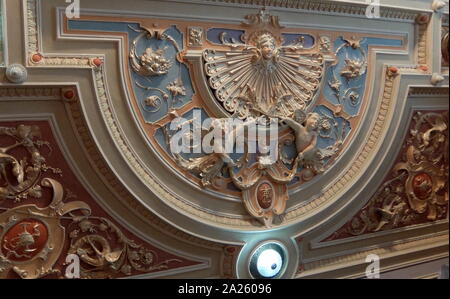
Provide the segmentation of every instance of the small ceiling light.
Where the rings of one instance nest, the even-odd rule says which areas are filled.
[[[286,264],[286,251],[283,246],[278,243],[272,242],[268,242],[256,248],[251,256],[250,261],[249,267],[250,273],[253,278],[260,278],[264,279],[271,278],[276,278],[280,277],[283,273],[285,269]]]

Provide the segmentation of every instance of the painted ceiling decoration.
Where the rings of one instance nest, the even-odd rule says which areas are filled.
[[[397,162],[388,176],[370,201],[351,221],[332,235],[327,240],[339,239],[369,233],[433,221],[445,220],[448,213],[448,150],[448,111],[415,111],[407,140],[405,140]]]
[[[365,267],[362,255],[372,253],[383,255],[393,268],[414,257],[411,250],[421,253],[437,252],[432,258],[448,257],[448,70],[448,3],[424,0],[407,7],[381,3],[379,19],[366,18],[366,4],[318,0],[299,1],[221,0],[172,1],[138,0],[132,9],[119,1],[112,11],[105,0],[82,4],[80,18],[68,18],[64,0],[24,0],[5,6],[23,20],[24,49],[9,38],[17,29],[8,24],[0,45],[0,65],[5,55],[5,82],[0,83],[0,278],[64,278],[66,257],[72,253],[80,257],[82,278],[157,277],[199,277],[252,278],[260,277],[249,263],[259,255],[259,248],[276,248],[283,261],[277,277],[362,277]],[[188,151],[176,152],[172,148],[186,141]],[[401,248],[395,255],[388,255],[390,245]],[[217,142],[211,152],[204,146],[212,141]]]
[[[129,238],[130,234],[109,218],[93,201],[71,172],[58,148],[48,123],[44,121],[37,122],[14,122],[0,123],[1,146],[0,150],[2,186],[0,190],[1,209],[0,220],[1,251],[0,256],[0,278],[13,278],[17,275],[22,278],[29,279],[44,277],[64,278],[63,265],[65,261],[65,255],[61,254],[64,247],[68,254],[78,254],[81,261],[81,278],[118,277],[165,270],[202,264],[201,262],[173,255],[156,247],[147,245],[138,240]],[[60,183],[70,181],[70,189]],[[55,163],[59,167],[52,167],[46,163]]]
[[[213,193],[219,198],[227,197],[243,202],[248,213],[268,228],[275,222],[282,225],[288,199],[295,199],[300,196],[301,185],[324,172],[351,141],[367,106],[367,96],[364,92],[368,69],[369,47],[402,48],[405,42],[403,37],[334,32],[308,31],[284,28],[277,17],[263,9],[256,14],[246,16],[246,21],[238,26],[218,28],[197,25],[194,31],[187,23],[159,22],[160,27],[149,29],[147,24],[101,21],[67,20],[67,31],[90,35],[92,31],[113,34],[127,33],[129,45],[122,57],[129,56],[129,64],[123,64],[133,87],[131,102],[135,115],[153,148],[167,166],[176,171],[173,175],[183,175],[202,194]],[[266,156],[244,153],[230,159],[219,154],[173,154],[169,148],[177,132],[169,127],[175,116],[180,116],[188,122],[195,122],[197,110],[202,118],[217,117],[243,119],[253,116],[275,117],[286,120],[278,141],[279,155],[275,161],[267,161]],[[189,210],[193,206],[200,210],[202,206],[189,201]],[[195,91],[192,82],[203,85]],[[267,193],[262,200],[258,194]],[[245,128],[237,129],[236,134]]]

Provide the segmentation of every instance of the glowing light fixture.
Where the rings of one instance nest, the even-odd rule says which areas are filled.
[[[250,261],[249,267],[250,273],[254,278],[276,278],[280,277],[283,273],[286,267],[287,262],[286,259],[286,252],[283,246],[278,243],[274,242],[269,242],[260,246],[255,249],[251,256]]]

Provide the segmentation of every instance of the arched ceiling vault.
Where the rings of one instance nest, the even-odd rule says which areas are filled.
[[[87,270],[98,266],[97,277],[250,277],[247,264],[252,250],[262,241],[273,240],[283,243],[290,259],[283,277],[362,277],[365,270],[365,256],[374,252],[385,260],[384,272],[412,264],[448,257],[448,154],[448,102],[448,3],[437,1],[382,1],[378,17],[368,19],[366,1],[265,1],[253,0],[152,1],[148,0],[82,2],[80,18],[67,18],[65,0],[2,1],[4,79],[0,84],[0,162],[6,174],[0,176],[0,234],[3,248],[0,252],[0,277],[32,278],[64,275],[64,260],[69,253],[78,253]],[[170,122],[178,117],[194,123],[197,111],[201,117],[244,119],[248,122],[261,114],[286,120],[276,140],[280,154],[274,162],[259,153],[231,157],[233,164],[221,154],[175,155],[168,149],[177,129],[169,129]],[[21,254],[13,238],[18,226],[40,231],[33,242],[47,259]],[[94,241],[103,245],[104,253],[81,255]],[[317,116],[314,133],[296,134],[297,130],[306,130]],[[302,147],[300,139],[315,140]],[[24,260],[29,261],[21,268],[12,268]],[[50,243],[58,245],[51,252]],[[37,267],[43,271],[30,274]]]

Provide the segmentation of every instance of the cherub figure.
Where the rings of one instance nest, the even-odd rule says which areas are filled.
[[[262,58],[267,61],[272,59],[276,57],[277,51],[275,38],[270,34],[266,33],[259,36],[256,41],[256,46]]]
[[[230,126],[226,124],[227,119],[214,119],[211,124],[211,128],[207,135],[202,137],[202,143],[208,134],[214,134],[215,129],[223,132],[221,141],[215,139],[216,136],[211,135],[210,145],[212,146],[211,153],[201,157],[185,159],[179,154],[173,154],[178,164],[186,170],[193,171],[200,174],[201,179],[201,186],[206,187],[212,185],[214,180],[221,175],[221,172],[224,167],[231,168],[237,166],[237,164],[227,152],[226,149],[226,145],[233,147],[236,141],[236,137],[242,135],[247,127],[252,125],[256,122],[256,118],[249,117],[246,121],[238,125]]]
[[[298,154],[297,159],[300,161],[304,160],[305,156],[312,154],[317,151],[316,147],[317,141],[320,116],[318,113],[309,113],[306,117],[304,112],[298,109],[294,114],[294,119],[288,118],[283,119],[283,122],[287,124],[290,128],[294,130],[295,134],[296,149]]]

